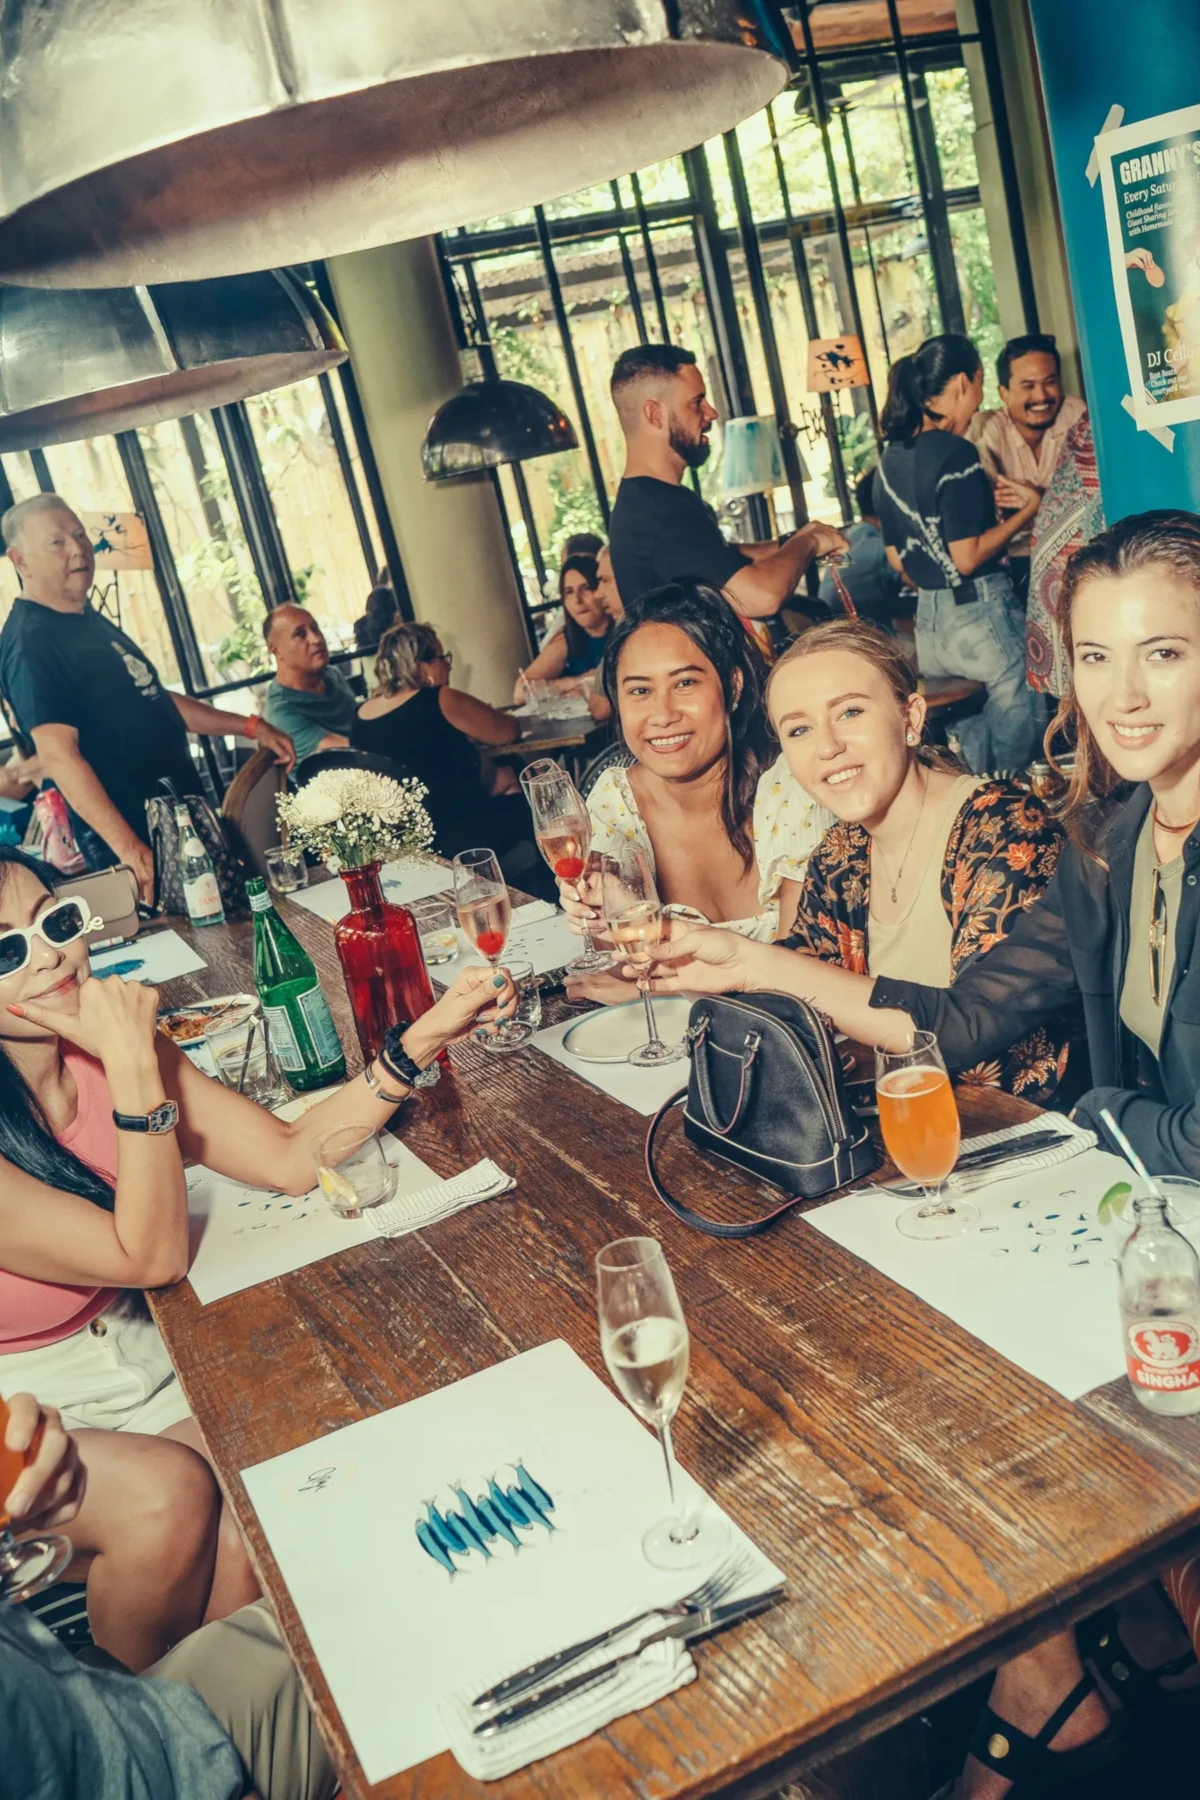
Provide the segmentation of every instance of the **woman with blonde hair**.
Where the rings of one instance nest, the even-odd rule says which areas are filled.
[[[779,932],[786,946],[865,976],[893,976],[947,989],[1027,912],[1054,874],[1063,833],[1040,800],[1012,783],[967,774],[948,752],[923,742],[926,707],[911,663],[898,640],[865,621],[837,621],[805,633],[776,664],[767,683],[767,708],[791,773],[802,789],[838,819],[811,854],[802,883],[784,883]],[[1053,1092],[1065,1068],[1068,1020],[1037,1028],[960,1076],[1043,1101]]]
[[[448,858],[473,845],[486,845],[494,850],[511,878],[552,898],[536,848],[529,806],[507,767],[484,776],[477,744],[502,747],[518,740],[519,721],[449,684],[454,657],[445,651],[433,626],[402,622],[384,635],[375,660],[375,686],[369,699],[359,708],[351,733],[351,747],[389,759],[428,788],[426,805],[435,828],[435,848]]]
[[[662,991],[784,990],[808,1000],[854,1038],[879,1045],[905,1039],[916,1027],[934,1031],[951,1074],[993,1057],[1071,1002],[1082,1001],[1093,1085],[1076,1104],[1073,1116],[1113,1150],[1102,1115],[1110,1115],[1154,1174],[1200,1175],[1200,516],[1165,509],[1124,518],[1073,555],[1064,579],[1061,616],[1072,681],[1047,738],[1062,732],[1076,747],[1068,801],[1069,839],[1045,893],[950,986],[910,975],[858,973],[713,930],[695,930],[660,952],[671,972]],[[959,1800],[999,1800],[1019,1765],[1022,1779],[1082,1774],[1111,1738],[1105,1703],[1082,1668],[1073,1635],[1064,1633],[1000,1669],[956,1794]],[[1083,1628],[1084,1647],[1101,1668],[1133,1662],[1106,1621]],[[1187,1566],[1172,1573],[1169,1588],[1194,1629],[1192,1576]],[[1037,1735],[1052,1715],[1059,1722],[1049,1745]]]

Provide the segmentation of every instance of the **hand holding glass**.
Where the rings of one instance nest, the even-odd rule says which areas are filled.
[[[36,1457],[41,1440],[41,1426],[26,1452],[8,1450],[3,1443],[9,1420],[8,1404],[0,1397],[0,1601],[14,1604],[29,1598],[58,1581],[74,1554],[70,1538],[56,1534],[43,1534],[16,1542],[4,1503],[24,1470]]]
[[[648,1067],[679,1060],[686,1054],[684,1044],[667,1044],[658,1037],[647,979],[652,968],[651,952],[663,936],[663,915],[651,868],[644,851],[636,843],[617,841],[603,859],[601,877],[602,902],[610,937],[634,971],[643,998],[649,1041],[630,1053],[627,1060],[635,1066]]]
[[[876,1085],[881,1129],[887,1153],[903,1174],[925,1188],[926,1200],[909,1208],[896,1222],[902,1234],[917,1239],[939,1239],[958,1235],[979,1224],[979,1210],[967,1202],[942,1197],[942,1188],[958,1157],[960,1126],[952,1087],[934,1033],[917,1030],[909,1048],[899,1051],[876,1049]]]
[[[565,771],[554,767],[551,773],[544,773],[524,784],[532,815],[538,846],[545,860],[558,879],[577,887],[586,875],[591,839],[591,821],[586,804]],[[583,974],[598,972],[612,967],[612,956],[594,947],[589,931],[584,928],[584,952],[567,966],[568,973]]]
[[[660,1244],[652,1238],[627,1238],[608,1244],[596,1257],[601,1349],[615,1387],[632,1410],[658,1433],[664,1454],[672,1512],[649,1529],[643,1539],[643,1554],[655,1568],[690,1569],[715,1561],[725,1548],[728,1532],[720,1517],[705,1516],[677,1495],[677,1471],[669,1429],[683,1396],[689,1368],[689,1337],[674,1283]]]

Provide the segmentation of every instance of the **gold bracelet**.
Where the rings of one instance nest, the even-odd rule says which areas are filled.
[[[413,1092],[412,1087],[407,1087],[402,1095],[394,1095],[387,1092],[383,1089],[378,1079],[373,1073],[370,1065],[365,1065],[363,1073],[369,1089],[374,1096],[386,1103],[397,1106]]]

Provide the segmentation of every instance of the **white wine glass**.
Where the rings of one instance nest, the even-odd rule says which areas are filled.
[[[453,872],[456,909],[460,926],[468,940],[493,968],[498,970],[507,944],[511,921],[511,898],[495,853],[488,848],[472,848],[454,857]],[[494,1033],[483,1041],[482,1048],[492,1052],[512,1049],[532,1035],[531,1031],[510,1021],[500,1021]]]
[[[661,942],[664,926],[663,913],[650,863],[645,851],[634,842],[617,840],[605,855],[601,866],[601,897],[609,936],[633,969],[644,1006],[649,1040],[629,1053],[627,1060],[635,1066],[650,1067],[679,1060],[687,1054],[683,1043],[668,1044],[659,1038],[648,983],[652,963],[650,951]]]
[[[681,1494],[670,1429],[684,1392],[689,1368],[689,1335],[662,1245],[650,1237],[620,1239],[605,1246],[596,1257],[599,1319],[602,1353],[617,1390],[636,1415],[655,1429],[663,1449],[672,1511],[648,1530],[642,1540],[643,1554],[653,1567],[665,1569],[693,1569],[716,1561],[725,1549],[729,1535],[724,1519],[690,1505]]]
[[[525,784],[538,846],[545,860],[558,879],[580,887],[587,873],[591,836],[591,820],[586,804],[568,774],[554,765]],[[584,927],[584,952],[567,965],[567,973],[588,974],[609,969],[613,963],[612,956],[594,946],[589,930]]]

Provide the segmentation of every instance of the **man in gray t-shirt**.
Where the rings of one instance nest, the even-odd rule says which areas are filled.
[[[276,662],[276,678],[266,690],[264,708],[267,721],[291,737],[299,760],[321,751],[347,748],[358,702],[347,680],[329,662],[329,652],[323,633],[312,615],[298,606],[287,604],[274,608],[264,620],[264,638]]]

